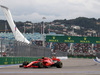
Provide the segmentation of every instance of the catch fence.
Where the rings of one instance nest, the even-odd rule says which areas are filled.
[[[32,44],[28,44],[21,42],[16,41],[14,40],[0,39],[0,55],[3,56],[13,56],[20,57],[20,56],[24,57],[22,56],[27,57],[37,57],[46,56],[50,57],[54,55],[57,56],[68,56],[66,55],[73,56],[71,55],[76,56],[96,56],[97,53],[100,52],[100,44],[94,44],[78,43],[55,43],[45,42],[45,47],[42,47],[42,41],[34,41],[34,43]]]
[[[20,42],[13,40],[7,40],[1,39],[0,42],[0,55],[3,56],[14,56],[18,57],[22,56],[27,57],[37,57],[46,56],[50,57],[52,54],[50,49],[48,48],[46,48],[44,47],[31,44],[27,44],[22,42]]]

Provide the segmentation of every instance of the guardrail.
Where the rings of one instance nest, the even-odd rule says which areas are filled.
[[[15,64],[20,64],[24,62],[24,61],[28,61],[29,62],[37,60],[38,58],[42,58],[40,57],[0,57],[0,65]]]
[[[91,59],[95,59],[97,57],[95,56],[81,56],[83,55],[76,56],[72,55],[68,55],[68,58],[84,58]]]

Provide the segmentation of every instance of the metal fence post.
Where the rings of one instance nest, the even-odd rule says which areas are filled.
[[[1,58],[2,56],[2,38],[1,40]]]

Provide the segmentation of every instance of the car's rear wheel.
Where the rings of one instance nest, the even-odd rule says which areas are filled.
[[[43,63],[42,62],[38,62],[38,68],[43,68]]]
[[[62,62],[57,62],[56,65],[57,68],[62,68],[63,65]]]

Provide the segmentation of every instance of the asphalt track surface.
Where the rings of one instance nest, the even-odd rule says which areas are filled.
[[[23,68],[19,68],[19,65],[7,65],[5,66],[1,65],[0,68],[0,75],[100,75],[100,64],[93,61],[93,59],[85,59],[79,58],[81,59],[75,58],[70,58],[66,60],[62,60],[63,64],[63,68],[58,68],[54,67],[48,68],[40,68],[42,69],[36,68],[25,68],[27,69]]]

